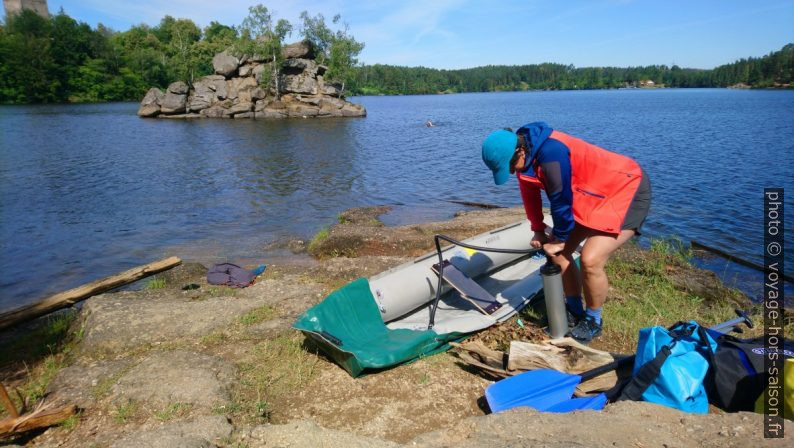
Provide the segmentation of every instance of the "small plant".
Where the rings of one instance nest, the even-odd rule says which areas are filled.
[[[121,424],[125,424],[137,411],[138,405],[135,401],[129,400],[127,402],[117,406],[115,412],[114,418],[117,423]]]
[[[352,222],[349,218],[344,215],[340,214],[338,217],[338,221],[340,225],[348,224]]]
[[[22,396],[24,397],[25,403],[35,403],[44,397],[48,385],[58,372],[63,366],[60,357],[53,355],[49,355],[44,361],[41,366],[37,368],[35,373],[29,381],[21,389]]]
[[[205,335],[201,339],[201,344],[207,346],[216,345],[221,343],[227,339],[226,333],[220,330],[217,330]]]
[[[182,416],[189,412],[193,405],[189,403],[184,403],[176,402],[168,405],[163,409],[154,413],[154,417],[160,421],[164,422],[171,420],[176,417]]]
[[[73,431],[77,426],[80,420],[82,414],[83,413],[79,412],[70,416],[62,422],[61,422],[60,426],[69,432]]]
[[[277,311],[273,308],[269,306],[265,305],[248,312],[239,318],[239,320],[243,325],[248,326],[253,325],[257,323],[271,319],[277,315]]]
[[[147,283],[145,289],[150,290],[158,289],[162,289],[166,287],[166,280],[163,278],[154,278]]]
[[[255,416],[260,418],[269,419],[271,412],[269,409],[269,405],[267,401],[258,401],[255,405]]]
[[[223,415],[229,413],[234,413],[242,411],[242,406],[236,402],[230,402],[223,405],[219,405],[215,406],[212,410],[214,414],[218,414]]]
[[[322,227],[315,235],[310,242],[308,246],[309,251],[312,251],[318,245],[328,238],[330,234],[330,229],[327,227]]]
[[[668,255],[673,257],[684,264],[688,265],[693,257],[693,252],[690,245],[685,244],[680,238],[676,237],[670,238],[652,238],[650,244],[651,244],[650,251],[660,255]]]

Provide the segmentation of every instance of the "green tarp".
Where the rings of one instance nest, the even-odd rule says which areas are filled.
[[[380,369],[411,361],[421,356],[436,353],[449,348],[448,342],[460,339],[462,335],[458,333],[438,334],[432,330],[419,331],[404,329],[389,329],[383,322],[366,278],[360,278],[333,292],[322,302],[306,311],[292,326],[316,341],[322,350],[354,377],[361,375],[366,369]]]

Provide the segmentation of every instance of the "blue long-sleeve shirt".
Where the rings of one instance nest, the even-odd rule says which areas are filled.
[[[569,148],[561,142],[555,139],[549,138],[552,129],[544,123],[531,123],[519,129],[516,134],[523,134],[528,141],[531,150],[526,162],[524,175],[535,176],[531,168],[536,160],[543,172],[545,182],[544,185],[550,204],[551,213],[554,224],[552,234],[561,241],[566,241],[574,227],[575,223],[572,210],[573,198],[571,183],[571,169]]]

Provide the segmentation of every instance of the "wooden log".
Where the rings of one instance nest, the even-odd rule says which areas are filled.
[[[178,257],[170,257],[165,259],[144,265],[104,278],[52,296],[39,302],[0,313],[0,330],[48,314],[53,311],[71,306],[78,302],[93,296],[171,268],[183,263]]]
[[[2,401],[4,407],[5,407],[11,418],[19,417],[19,413],[8,395],[6,390],[4,386],[0,383],[0,401]]]
[[[0,421],[0,439],[6,438],[12,435],[17,434],[36,429],[52,426],[61,422],[71,416],[77,413],[77,407],[72,405],[54,409],[41,408],[41,410],[25,415],[14,418],[10,418]]]
[[[690,244],[693,249],[701,249],[712,253],[741,265],[752,268],[761,272],[765,272],[766,268],[759,264],[741,258],[716,248],[705,245],[697,241],[692,240]],[[781,273],[781,277],[786,281],[790,283],[794,283],[794,277],[785,273]]]

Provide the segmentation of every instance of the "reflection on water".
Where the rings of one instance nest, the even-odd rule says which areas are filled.
[[[267,262],[263,248],[279,238],[308,238],[348,207],[388,204],[396,207],[384,220],[390,224],[445,219],[461,208],[450,200],[519,205],[520,198],[514,181],[497,188],[479,158],[479,143],[493,129],[541,119],[560,129],[636,158],[653,179],[653,207],[645,233],[652,235],[679,235],[685,240],[694,239],[761,263],[762,189],[767,186],[792,187],[794,140],[794,92],[712,90],[540,92],[353,98],[367,107],[367,118],[269,121],[241,120],[148,120],[135,117],[136,103],[0,107],[0,235],[2,242],[0,308],[34,299],[171,254],[198,261]],[[790,189],[785,208],[792,211],[794,189]],[[790,273],[794,262],[791,250],[785,251]],[[437,126],[424,126],[429,118]]]

